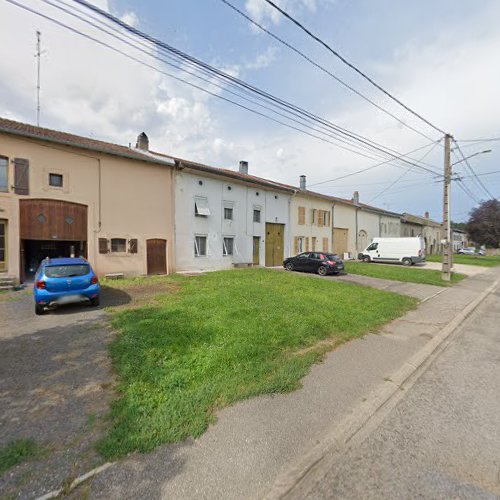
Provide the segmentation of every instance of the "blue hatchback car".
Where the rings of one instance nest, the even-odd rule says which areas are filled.
[[[51,259],[47,258],[43,260],[38,269],[35,276],[34,288],[35,310],[37,315],[43,314],[47,307],[80,302],[88,302],[93,306],[99,306],[100,288],[98,278],[88,261],[83,258],[57,258]]]

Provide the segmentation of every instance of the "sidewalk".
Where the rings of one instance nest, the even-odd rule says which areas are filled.
[[[367,396],[373,391],[387,384],[393,374],[482,292],[500,277],[500,269],[493,270],[468,278],[418,306],[415,310],[386,326],[382,331],[348,343],[329,354],[321,364],[315,366],[303,381],[303,388],[294,393],[254,398],[221,411],[216,424],[197,440],[189,440],[180,444],[163,446],[153,453],[145,455],[135,454],[111,467],[81,487],[92,498],[239,498],[262,498],[272,487],[276,478],[300,457],[306,453],[340,422],[358,408],[362,408]],[[82,494],[78,489],[73,495]]]

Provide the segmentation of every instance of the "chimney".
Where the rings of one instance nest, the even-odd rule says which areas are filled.
[[[149,151],[149,140],[147,135],[143,132],[137,136],[136,148],[146,151]]]
[[[246,161],[240,161],[239,164],[239,173],[241,173],[247,175],[248,175],[248,162]]]
[[[429,219],[430,215],[428,211],[426,211],[425,214],[425,218],[428,219]]]
[[[357,206],[359,203],[359,192],[357,191],[356,190],[353,194],[352,200]]]
[[[306,177],[305,175],[301,175],[300,178],[300,188],[301,190],[305,190],[306,188]]]

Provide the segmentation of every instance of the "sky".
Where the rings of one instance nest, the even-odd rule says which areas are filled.
[[[279,124],[220,99],[233,98],[227,85],[213,87],[213,81],[203,82],[156,59],[162,55],[148,42],[141,46],[119,29],[120,41],[88,24],[90,12],[72,0],[14,0],[18,3],[98,40],[92,40],[4,0],[0,0],[0,116],[36,124],[36,30],[41,31],[41,126],[133,146],[139,132],[147,132],[152,150],[220,167],[236,169],[240,160],[248,161],[251,174],[298,186],[300,175],[306,175],[309,188],[319,192],[347,198],[359,190],[360,201],[396,212],[423,214],[428,211],[435,220],[442,220],[442,184],[437,176],[423,170],[389,163],[333,182],[324,182],[351,174],[381,161],[352,152]],[[496,0],[419,0],[281,0],[276,2],[371,78],[439,128],[454,135],[466,156],[491,148],[493,152],[472,157],[469,163],[477,174],[500,170],[500,142],[474,143],[466,140],[500,137],[500,93],[497,86],[500,79],[500,3]],[[92,0],[93,4],[154,37],[237,78],[400,154],[421,148],[410,157],[417,160],[423,157],[428,169],[443,172],[443,142],[430,146],[442,135],[396,104],[261,0],[230,0],[234,5],[405,124],[418,130],[418,134],[349,90],[250,23],[219,0]],[[454,166],[454,173],[464,178],[452,184],[452,220],[464,221],[473,207],[490,196],[470,175],[463,162]],[[500,173],[479,177],[494,197],[500,196]],[[208,94],[171,77],[184,78],[213,93]],[[453,151],[452,162],[459,161],[458,151]]]

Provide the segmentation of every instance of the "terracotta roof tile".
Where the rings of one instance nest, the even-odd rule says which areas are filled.
[[[147,152],[142,152],[128,147],[76,135],[36,126],[3,118],[0,118],[0,132],[56,143],[108,154],[157,164],[170,165],[170,163],[155,157]]]

